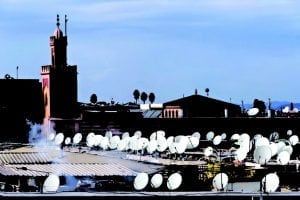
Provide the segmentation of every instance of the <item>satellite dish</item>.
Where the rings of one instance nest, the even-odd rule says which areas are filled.
[[[247,150],[244,149],[244,148],[240,148],[236,150],[235,155],[235,159],[239,161],[243,161],[247,156],[247,152],[248,154]]]
[[[112,149],[112,150],[117,148],[120,141],[120,137],[117,135],[113,136],[110,140],[110,144],[109,145],[110,149]]]
[[[117,149],[119,151],[125,151],[127,147],[128,141],[129,140],[123,139],[121,140],[120,141],[118,144]]]
[[[130,137],[129,132],[124,132],[122,135],[122,139]]]
[[[259,146],[268,146],[270,142],[269,142],[268,138],[264,137],[260,137],[262,138],[258,138],[255,142],[255,147],[257,148]]]
[[[279,133],[278,132],[274,132],[270,134],[269,139],[271,141],[275,141],[279,139]]]
[[[73,142],[74,144],[78,144],[82,139],[82,134],[80,133],[76,133],[73,138]]]
[[[258,146],[254,151],[254,159],[256,163],[261,164],[265,164],[271,159],[272,153],[271,148],[268,146]]]
[[[137,130],[136,132],[135,130],[134,137],[135,135],[138,139],[141,138],[142,134],[143,133],[139,130]]]
[[[259,109],[257,108],[252,108],[247,111],[248,116],[254,116],[258,114],[259,113]]]
[[[106,131],[105,133],[105,137],[106,137],[110,140],[113,135],[112,131]]]
[[[299,141],[299,137],[296,135],[292,135],[289,139],[290,142],[292,146],[295,146]]]
[[[211,141],[214,137],[214,132],[213,131],[209,131],[206,135],[206,140]]]
[[[176,152],[176,144],[178,143],[172,142],[169,146],[169,150],[171,154],[175,154]]]
[[[284,110],[283,108],[282,111],[284,113],[289,113],[290,109],[289,106],[285,106]]]
[[[86,145],[89,147],[93,147],[95,143],[95,134],[93,133],[92,133],[88,134],[88,136],[86,138]]]
[[[146,148],[148,153],[151,154],[155,152],[157,148],[157,141],[155,140],[150,140],[149,144],[148,144],[147,148]]]
[[[208,157],[212,155],[213,153],[213,148],[209,146],[210,147],[205,148],[204,153],[205,156]]]
[[[159,130],[158,129],[157,134],[162,136],[165,137],[165,131],[161,130]]]
[[[226,189],[226,187],[228,183],[228,178],[227,174],[223,173],[219,173],[213,178],[213,182],[212,183],[214,188],[218,189],[219,190],[223,190],[225,187]]]
[[[43,187],[43,192],[48,193],[53,193],[57,192],[58,188],[59,188],[60,180],[58,176],[54,174],[50,174],[46,179],[44,182]]]
[[[51,141],[53,141],[55,137],[55,133],[50,133],[48,136],[48,140]]]
[[[164,151],[168,148],[168,144],[166,138],[164,136],[160,136],[159,138],[158,136],[157,143],[157,149],[159,152],[163,152]]]
[[[134,186],[135,190],[142,190],[147,186],[149,179],[149,177],[147,173],[141,173],[137,174],[137,175],[134,180]]]
[[[278,148],[276,143],[272,142],[271,141],[269,146],[270,148],[272,153],[272,157],[278,153]]]
[[[103,137],[100,143],[100,147],[104,150],[107,150],[109,146],[109,138],[105,136],[106,137]]]
[[[240,137],[241,136],[237,133],[236,133],[232,135],[230,139],[231,140],[233,141],[236,140],[238,141]]]
[[[159,139],[157,138],[161,136],[164,137],[165,135],[164,131],[155,131],[157,132],[153,132],[150,136],[150,140],[156,140]]]
[[[201,137],[201,134],[198,132],[194,132],[192,135],[192,137],[194,137],[198,138],[199,141]]]
[[[281,164],[279,165],[284,165],[288,164],[288,163],[290,159],[290,153],[286,151],[283,151],[279,153],[277,157],[277,163]]]
[[[227,134],[225,132],[221,134],[222,140],[225,140],[227,136]]]
[[[139,138],[138,141],[138,150],[142,150],[146,149],[149,143],[149,140],[147,138],[141,137],[143,138]]]
[[[253,138],[254,140],[255,141],[263,137],[261,134],[255,134]]]
[[[94,138],[95,142],[94,140],[94,146],[99,146],[101,142],[101,141],[103,138],[103,136],[101,135],[95,135]]]
[[[129,140],[128,146],[130,147],[128,148],[134,151],[137,151],[138,149],[138,140],[139,140],[137,136],[132,136]]]
[[[275,192],[279,186],[279,177],[274,173],[270,173],[266,175],[262,180],[262,186],[265,192]]]
[[[163,182],[163,178],[162,174],[155,174],[151,179],[150,183],[151,181],[151,186],[152,188],[156,188],[156,189],[160,187],[161,186]]]
[[[65,141],[65,145],[69,145],[71,142],[71,138],[70,137],[66,137]]]
[[[54,141],[56,145],[60,145],[64,140],[64,134],[62,133],[58,133],[55,137]]]
[[[198,147],[199,143],[199,138],[194,136],[187,136],[188,142],[186,148],[189,149],[193,149]]]
[[[174,173],[172,174],[171,174],[167,181],[167,186],[169,190],[175,190],[180,187],[180,186],[182,182],[182,176],[178,173]]]
[[[217,146],[218,145],[221,143],[222,139],[223,138],[219,135],[215,136],[213,140],[213,144]]]
[[[181,154],[185,152],[186,148],[186,144],[183,142],[178,142],[180,143],[175,143],[174,142],[175,146],[176,153]]]
[[[289,129],[287,132],[287,135],[290,136],[293,134],[293,131]]]
[[[174,136],[170,136],[167,138],[167,143],[169,148],[170,146],[175,140]]]
[[[288,146],[283,147],[281,151],[279,152],[286,151],[291,155],[293,151],[293,147],[290,145],[286,145]]]

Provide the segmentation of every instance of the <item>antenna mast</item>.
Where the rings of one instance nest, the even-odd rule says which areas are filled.
[[[65,15],[65,36],[67,36],[67,24],[68,18],[67,20],[67,15]]]

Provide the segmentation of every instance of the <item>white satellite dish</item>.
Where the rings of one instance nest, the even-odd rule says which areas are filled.
[[[50,174],[46,179],[44,182],[43,187],[43,192],[46,193],[53,193],[57,192],[58,189],[60,184],[60,180],[58,176],[54,174]]]
[[[153,132],[150,136],[150,140],[156,140],[159,139],[157,138],[161,136],[164,137],[165,135],[166,134],[162,131],[157,131]]]
[[[165,137],[164,136],[160,136],[159,138],[158,136],[157,143],[157,149],[160,153],[161,152],[165,151],[168,147],[167,141]]]
[[[235,159],[239,161],[243,161],[247,156],[247,152],[248,154],[247,150],[244,149],[244,148],[240,148],[236,150],[235,153]]]
[[[238,141],[240,137],[241,136],[237,133],[236,133],[232,135],[230,139],[230,140],[235,141],[235,140]]]
[[[142,150],[146,149],[149,143],[149,140],[146,138],[142,137],[138,139],[138,150]]]
[[[130,149],[134,151],[137,151],[138,149],[138,142],[139,140],[137,136],[132,136],[129,140],[128,146],[129,148]]]
[[[256,163],[261,164],[265,164],[271,159],[272,153],[271,148],[268,146],[258,146],[254,151],[254,159]]]
[[[51,133],[49,134],[47,139],[50,141],[53,141],[55,137],[55,133]]]
[[[150,140],[149,144],[148,144],[147,148],[146,148],[148,153],[151,154],[155,152],[157,148],[157,141],[155,140]]]
[[[88,136],[86,138],[86,145],[89,147],[93,147],[95,143],[95,134],[94,133],[92,134],[88,134]]]
[[[174,136],[170,136],[167,138],[167,143],[169,148],[170,146],[174,141],[175,143],[175,137]]]
[[[212,183],[214,188],[219,189],[217,190],[222,190],[227,187],[228,182],[228,178],[227,174],[223,173],[219,173],[213,178],[213,182]]]
[[[128,141],[129,140],[123,139],[121,140],[120,141],[118,144],[117,149],[119,151],[125,151],[127,147]]]
[[[277,157],[277,163],[281,164],[279,165],[284,165],[288,164],[288,163],[290,159],[290,153],[286,151],[283,151],[279,153]]]
[[[198,147],[199,146],[199,142],[200,142],[198,137],[192,136],[187,136],[188,142],[186,148],[189,149],[193,149]]]
[[[290,142],[292,146],[295,146],[299,141],[299,137],[296,135],[292,135],[289,139]]]
[[[213,140],[213,144],[217,146],[218,145],[221,143],[222,139],[223,138],[219,135],[215,136]]]
[[[162,136],[165,137],[166,133],[165,135],[165,131],[161,130],[159,130],[158,129],[157,134]]]
[[[152,188],[156,188],[156,189],[160,187],[161,186],[163,182],[163,178],[162,174],[158,174],[160,173],[156,174],[153,176],[152,177],[150,183],[151,181],[151,186]]]
[[[255,142],[255,147],[257,148],[259,146],[268,146],[270,142],[269,142],[268,138],[264,137],[260,137],[262,138],[258,138]]]
[[[253,138],[254,142],[255,141],[263,137],[261,134],[255,134]]]
[[[283,151],[287,151],[290,155],[293,153],[293,147],[290,145],[286,145],[286,146],[282,148],[282,149],[279,153]]]
[[[112,131],[108,130],[110,131],[106,131],[105,133],[105,137],[106,137],[110,140],[113,135]]]
[[[274,173],[270,173],[266,175],[262,180],[262,189],[266,192],[275,192],[279,186],[279,177]]]
[[[169,150],[171,154],[175,154],[176,152],[176,144],[178,143],[172,142],[169,146]]]
[[[214,150],[213,149],[213,148],[209,146],[210,147],[205,148],[204,153],[205,156],[208,157],[212,155]]]
[[[192,137],[194,137],[198,138],[199,141],[201,138],[201,134],[198,132],[194,132],[192,135]]]
[[[134,132],[134,137],[135,135],[138,139],[142,137],[142,132],[139,130],[138,130]]]
[[[293,131],[289,129],[288,131],[287,129],[287,135],[290,136],[293,134]]]
[[[177,154],[183,154],[185,152],[186,148],[186,144],[183,142],[179,142],[181,143],[174,143],[175,145],[175,149]]]
[[[101,141],[103,138],[103,136],[101,135],[95,135],[94,138],[95,142],[94,140],[94,146],[99,146],[101,142]]]
[[[248,116],[254,116],[258,114],[259,113],[259,109],[257,108],[252,108],[247,111]]]
[[[167,181],[167,186],[169,190],[175,190],[179,188],[182,182],[182,176],[178,173],[174,173],[170,175]]]
[[[272,154],[272,157],[278,153],[278,148],[276,144],[277,143],[271,142],[270,142],[269,146],[271,150]]]
[[[130,137],[129,132],[124,132],[122,135],[122,139]]]
[[[221,134],[222,140],[225,140],[227,138],[227,134],[225,132]]]
[[[211,141],[214,137],[214,132],[213,131],[209,131],[206,135],[206,140]]]
[[[284,113],[289,113],[290,109],[289,106],[285,106],[284,110],[283,108],[282,111]]]
[[[65,141],[65,145],[69,145],[71,142],[71,138],[70,137],[66,137]]]
[[[103,137],[100,143],[100,147],[104,150],[107,150],[109,147],[109,138],[105,136],[106,137]]]
[[[113,150],[117,148],[120,141],[120,137],[117,135],[114,136],[110,139],[109,148]]]
[[[134,180],[134,186],[135,190],[142,190],[147,186],[149,179],[149,177],[147,173],[138,173]]]
[[[73,138],[73,143],[76,144],[80,143],[80,142],[82,139],[82,134],[80,133],[76,133]]]
[[[58,133],[55,137],[54,141],[56,145],[60,145],[64,140],[64,134],[62,133]]]

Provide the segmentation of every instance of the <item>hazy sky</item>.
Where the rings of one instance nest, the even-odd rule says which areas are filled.
[[[274,100],[286,100],[296,102],[300,102],[300,1],[294,0],[135,0],[65,0],[61,1],[55,0],[43,1],[35,0],[0,0],[0,40],[1,44],[0,53],[0,77],[4,77],[6,73],[16,76],[16,66],[20,67],[19,78],[29,78],[40,79],[40,66],[50,64],[49,36],[53,34],[56,24],[56,14],[60,14],[62,22],[64,14],[68,14],[68,64],[78,64],[78,71],[79,101],[87,102],[92,93],[96,93],[99,100],[109,101],[112,97],[117,102],[124,103],[133,100],[133,90],[137,88],[141,91],[152,92],[156,93],[156,102],[163,102],[193,94],[196,87],[200,94],[205,95],[204,91],[207,86],[210,90],[211,97],[227,101],[231,98],[233,103],[252,102],[256,98],[266,101],[270,98]]]

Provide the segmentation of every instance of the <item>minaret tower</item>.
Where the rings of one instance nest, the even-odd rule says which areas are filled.
[[[59,15],[57,15],[57,20],[56,27],[52,36],[50,36],[51,65],[41,66],[41,72],[42,86],[44,98],[44,108],[45,110],[44,123],[48,123],[50,122],[58,128],[59,122],[63,123],[66,121],[71,121],[78,116],[77,107],[77,65],[67,65],[67,36],[65,32],[65,36],[60,28],[60,22]],[[65,15],[65,31],[66,29],[66,25],[67,19]]]

